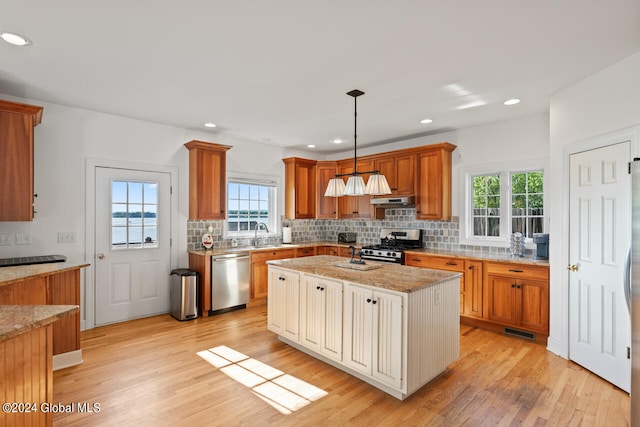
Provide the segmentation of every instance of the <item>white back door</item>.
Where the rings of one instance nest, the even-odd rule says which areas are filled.
[[[169,173],[102,167],[96,167],[95,254],[95,325],[101,325],[128,320],[169,311],[169,286],[171,263],[170,234],[171,194]]]

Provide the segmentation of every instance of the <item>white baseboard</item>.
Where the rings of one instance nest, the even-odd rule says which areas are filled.
[[[55,355],[53,357],[53,371],[54,371],[81,364],[83,362],[82,357],[82,350],[81,349],[77,350]]]

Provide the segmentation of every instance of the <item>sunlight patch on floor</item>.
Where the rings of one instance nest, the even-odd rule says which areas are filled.
[[[327,395],[325,391],[308,383],[225,346],[220,346],[199,352],[196,354],[228,376],[243,385],[251,389],[254,394],[283,414],[289,414]]]

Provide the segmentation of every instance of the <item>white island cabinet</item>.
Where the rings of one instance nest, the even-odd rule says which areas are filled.
[[[343,258],[327,256],[269,261],[268,329],[278,334],[280,340],[294,347],[349,373],[399,399],[404,399],[443,372],[459,357],[459,273],[388,264],[377,265],[372,263],[364,270],[349,269]]]

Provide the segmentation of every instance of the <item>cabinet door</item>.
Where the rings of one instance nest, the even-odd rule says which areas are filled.
[[[323,316],[323,325],[322,327],[323,335],[321,352],[331,358],[340,361],[342,360],[343,328],[343,282],[323,279],[321,286],[321,291],[323,303],[322,310]]]
[[[43,108],[40,107],[0,100],[0,221],[33,221],[34,181],[34,150],[33,127],[40,123]]]
[[[518,325],[524,328],[548,334],[549,326],[549,309],[548,305],[549,295],[549,287],[547,281],[540,281],[524,279],[516,282],[517,298]]]
[[[416,219],[435,220],[448,220],[451,216],[451,152],[444,148],[442,149],[434,149],[419,153],[417,156],[417,172]]]
[[[395,169],[396,173],[395,180],[395,190],[392,189],[395,195],[415,195],[416,167],[416,158],[415,154],[406,154],[408,155],[396,156],[395,159]]]
[[[184,145],[189,151],[189,219],[196,220],[217,220],[226,218],[226,151],[231,147],[194,140]]]
[[[480,261],[465,260],[464,285],[465,292],[464,305],[464,315],[471,317],[482,318],[483,314],[483,281],[482,262]]]
[[[297,342],[299,339],[299,275],[293,272],[272,267],[269,271],[268,310],[268,329],[278,334]]]
[[[321,351],[322,341],[323,315],[323,294],[321,291],[321,279],[311,276],[303,275],[301,282],[300,305],[300,343],[315,351]]]
[[[261,262],[255,262],[251,264],[251,288],[252,290],[251,295],[251,299],[258,299],[267,297],[268,291],[268,266],[265,261]]]
[[[316,191],[316,161],[307,159],[293,157],[283,159],[285,166],[285,216],[289,219],[311,219],[315,218]]]
[[[336,162],[318,162],[317,167],[316,210],[316,218],[321,219],[333,219],[337,218],[338,197],[325,197],[324,194],[328,184],[331,179],[334,178],[337,172],[337,166]]]
[[[374,290],[371,304],[373,308],[373,338],[372,373],[373,377],[394,387],[401,388],[402,384],[402,319],[403,301],[400,295],[385,293]]]
[[[348,284],[345,289],[344,326],[344,352],[343,361],[350,367],[371,376],[372,367],[371,363],[372,355],[372,336],[373,330],[372,319],[373,305],[371,304],[372,298],[372,290],[368,288],[352,284]]]
[[[515,325],[517,320],[516,317],[516,306],[515,295],[516,279],[504,276],[494,275],[488,275],[486,284],[487,300],[487,319],[505,324]]]

